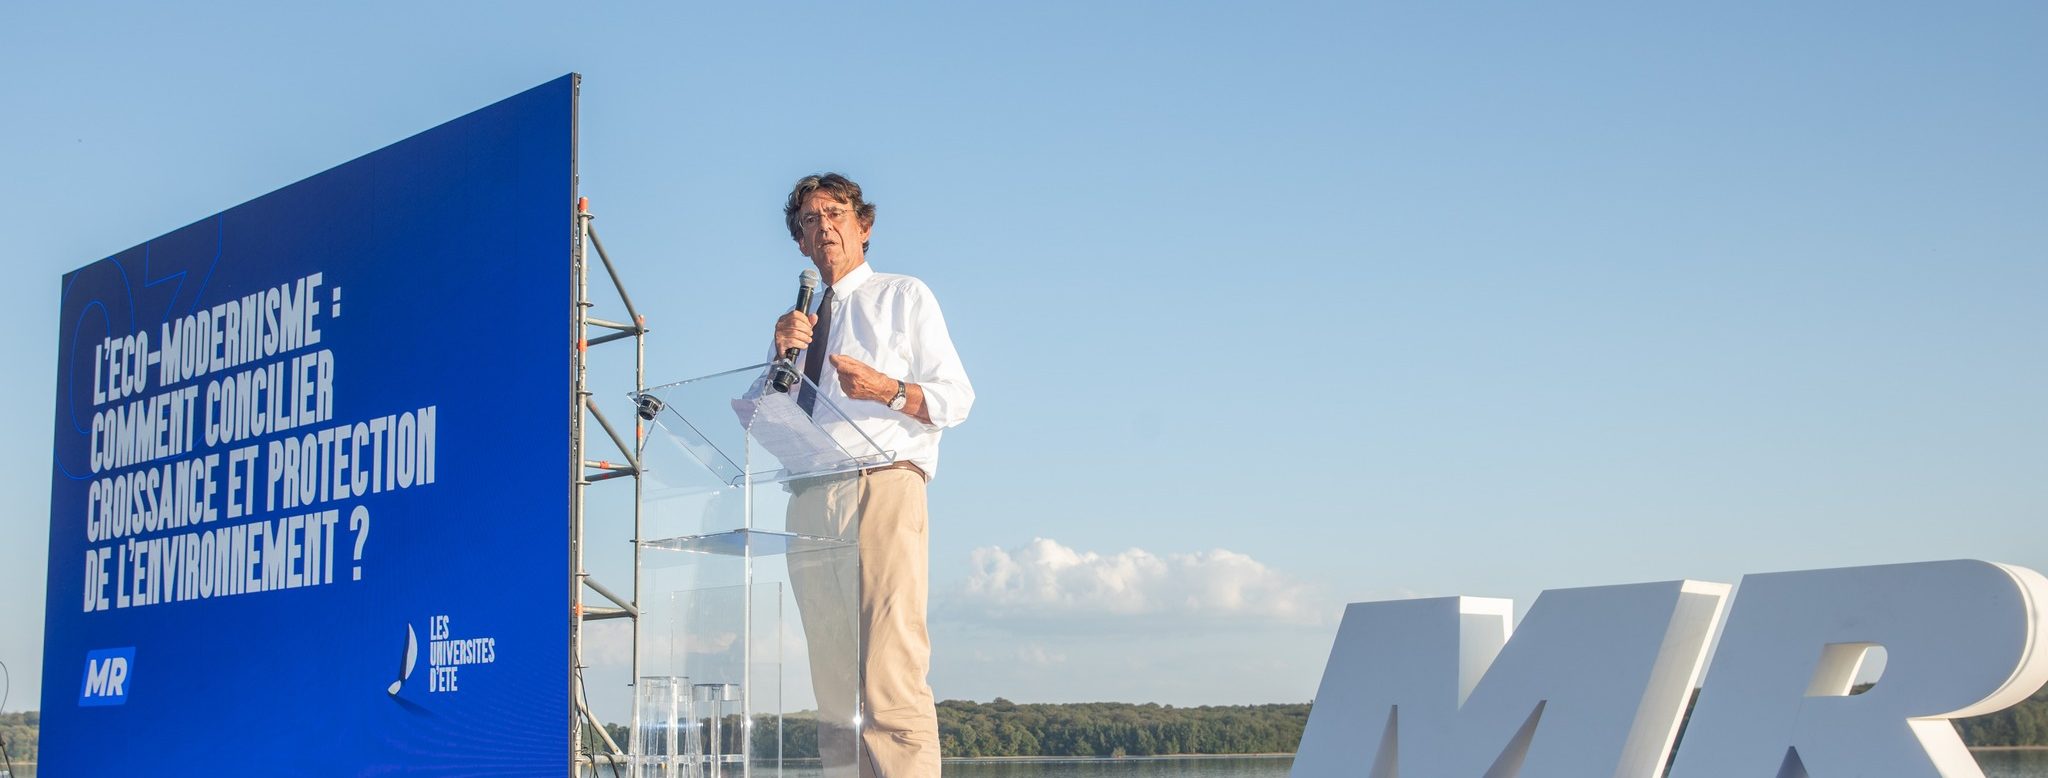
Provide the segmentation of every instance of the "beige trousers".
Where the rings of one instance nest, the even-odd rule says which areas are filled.
[[[925,482],[915,471],[892,469],[795,487],[789,504],[789,527],[792,532],[845,538],[858,528],[859,558],[822,552],[793,555],[790,564],[792,588],[804,624],[819,712],[819,747],[827,778],[937,778],[941,771],[935,702],[928,681],[930,644],[926,623],[929,560]],[[846,592],[858,585],[857,607],[848,614]],[[861,749],[854,748],[854,729],[842,725],[857,719]],[[858,667],[859,679],[845,678],[850,667]],[[858,688],[858,706],[851,698]]]

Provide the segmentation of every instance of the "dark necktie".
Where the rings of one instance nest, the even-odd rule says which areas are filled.
[[[810,345],[807,349],[804,370],[808,383],[801,389],[798,400],[800,408],[808,415],[812,414],[816,400],[814,387],[822,384],[822,373],[826,357],[827,344],[831,327],[831,307],[834,297],[834,290],[829,286],[816,311],[818,318]]]

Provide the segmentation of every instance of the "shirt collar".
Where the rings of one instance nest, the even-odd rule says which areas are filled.
[[[875,273],[870,264],[864,261],[863,263],[851,270],[835,284],[829,285],[836,299],[842,299],[856,290],[867,280],[872,277]]]

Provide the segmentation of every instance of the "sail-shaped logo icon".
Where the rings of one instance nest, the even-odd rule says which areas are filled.
[[[391,683],[387,690],[388,694],[392,696],[397,696],[405,680],[407,680],[415,668],[417,656],[417,645],[416,634],[411,625],[407,623],[407,635],[401,670],[397,680]]]

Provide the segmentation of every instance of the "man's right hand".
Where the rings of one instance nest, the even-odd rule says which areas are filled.
[[[774,349],[778,357],[792,348],[802,349],[810,344],[817,315],[793,310],[777,320],[774,335]]]

